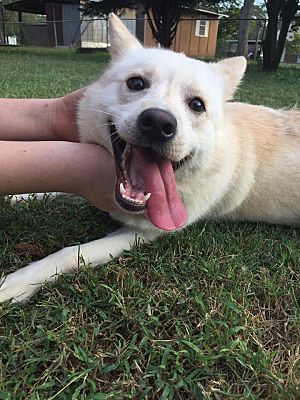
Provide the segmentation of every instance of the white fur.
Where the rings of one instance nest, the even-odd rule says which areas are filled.
[[[112,52],[112,62],[100,79],[88,88],[80,104],[78,118],[82,141],[101,144],[112,152],[107,121],[113,121],[121,137],[131,143],[134,139],[134,129],[137,117],[145,108],[156,107],[172,112],[177,118],[177,134],[165,151],[170,161],[178,161],[193,152],[193,159],[176,171],[176,185],[187,211],[188,217],[187,225],[202,218],[226,218],[294,225],[300,225],[300,111],[277,111],[264,107],[228,102],[243,76],[246,66],[245,58],[239,57],[210,64],[188,58],[184,55],[161,49],[144,49],[115,16],[111,16]],[[24,300],[34,293],[45,281],[54,279],[59,273],[68,272],[79,265],[81,259],[94,266],[108,261],[133,245],[137,236],[145,240],[152,240],[162,233],[154,228],[144,215],[134,215],[121,211],[113,216],[128,226],[103,239],[82,245],[63,249],[8,276],[0,288],[0,302],[12,298],[17,301]],[[131,92],[126,85],[126,79],[139,74],[150,82],[150,87],[140,92]],[[200,114],[193,112],[188,106],[189,99],[196,96],[204,100],[206,111]]]

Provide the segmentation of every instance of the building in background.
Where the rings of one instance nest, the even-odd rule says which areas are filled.
[[[18,21],[20,29],[19,40],[22,39],[24,45],[39,45],[52,47],[63,46],[80,46],[81,31],[81,17],[79,7],[79,0],[52,0],[51,2],[42,0],[13,0],[4,6],[6,10],[15,11],[18,13]],[[22,20],[22,13],[41,15],[45,15],[45,22],[35,23],[24,23]]]
[[[18,12],[18,22],[19,32],[16,43],[24,45],[39,45],[52,47],[63,46],[68,46],[88,48],[105,48],[109,46],[109,28],[107,19],[91,18],[83,17],[80,8],[80,0],[52,0],[51,2],[42,0],[12,0],[4,6],[6,10]],[[182,15],[172,47],[176,52],[183,52],[190,56],[206,58],[211,58],[215,57],[217,40],[219,21],[225,15],[205,9],[194,9],[186,8]],[[152,34],[147,18],[139,6],[125,9],[120,17],[131,33],[147,46],[156,46],[157,44]],[[27,13],[39,15],[45,15],[45,21],[37,23],[23,23],[22,18],[22,13]]]
[[[218,34],[219,20],[226,16],[222,14],[205,9],[194,9],[186,8],[182,15],[181,19],[179,23],[172,47],[172,50],[179,52],[183,52],[188,56],[204,58],[214,58],[216,53],[217,39]],[[144,42],[146,46],[153,46],[157,44],[152,34],[149,24],[145,18]]]

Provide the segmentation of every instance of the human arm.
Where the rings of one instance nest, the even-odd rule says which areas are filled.
[[[98,145],[55,141],[41,142],[0,141],[0,195],[40,192],[62,192],[73,193],[84,197],[97,207],[105,211],[112,212],[118,209],[113,200],[115,176],[113,159],[107,150]]]
[[[84,88],[73,92],[63,97],[51,99],[8,99],[4,98],[0,99],[0,140],[30,141],[34,141],[38,140],[43,141],[61,140],[70,141],[79,141],[78,133],[76,125],[76,113],[77,105],[84,91]]]

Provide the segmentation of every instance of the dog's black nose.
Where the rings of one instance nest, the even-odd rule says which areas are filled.
[[[154,108],[150,108],[143,111],[138,118],[137,124],[140,133],[148,138],[152,142],[165,142],[170,140],[174,137],[176,133],[177,123],[176,118],[169,112],[162,109]]]

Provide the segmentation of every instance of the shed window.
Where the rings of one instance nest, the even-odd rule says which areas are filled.
[[[200,19],[202,20],[196,20],[196,23],[195,36],[206,37],[208,36],[209,28],[209,22],[208,20],[204,20]]]

